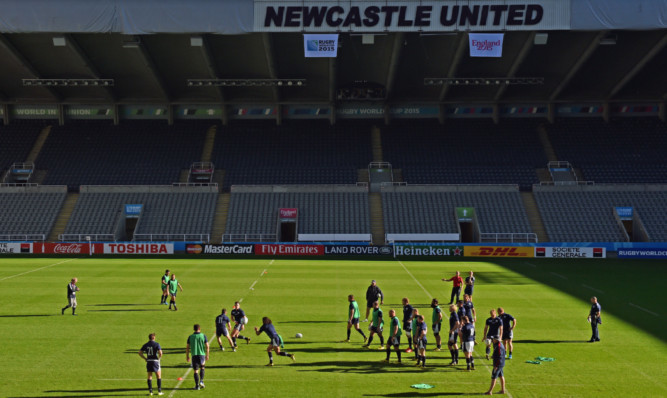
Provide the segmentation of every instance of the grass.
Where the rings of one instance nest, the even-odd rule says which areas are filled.
[[[490,380],[490,363],[483,358],[484,347],[475,347],[477,371],[469,372],[448,366],[449,352],[432,352],[434,338],[430,336],[426,371],[415,368],[406,353],[403,365],[381,363],[385,352],[361,349],[362,337],[353,332],[351,343],[340,343],[345,337],[346,295],[355,293],[362,308],[365,290],[374,278],[386,294],[384,310],[401,309],[401,298],[406,296],[429,317],[432,296],[448,303],[451,284],[439,281],[457,270],[475,270],[477,278],[474,300],[478,313],[479,335],[490,308],[501,306],[517,318],[514,357],[505,367],[508,390],[512,397],[577,396],[585,397],[636,396],[666,396],[667,388],[664,384],[665,332],[665,261],[575,260],[510,260],[462,262],[174,259],[4,258],[0,259],[0,341],[2,353],[0,395],[8,397],[97,397],[146,395],[145,368],[137,353],[150,332],[155,332],[165,354],[162,360],[164,396],[220,396],[227,394],[254,396],[386,397],[476,395],[487,390]],[[214,339],[214,317],[240,299],[253,327],[260,324],[262,315],[271,317],[285,341],[285,349],[297,356],[294,364],[286,357],[275,357],[276,367],[267,368],[266,335],[256,336],[249,328],[244,334],[253,337],[249,345],[241,344],[238,352],[219,351],[213,342],[204,391],[192,391],[193,380],[190,372],[181,384],[177,379],[189,372],[183,348],[194,323],[201,323],[203,332]],[[185,289],[178,297],[180,311],[174,312],[159,304],[158,282],[165,268],[172,269]],[[590,328],[586,320],[589,296],[597,294],[603,307],[602,343],[589,344]],[[66,284],[73,275],[79,278],[79,317],[59,314],[65,303]],[[524,362],[539,356],[555,357],[557,361],[535,365]],[[416,390],[409,387],[420,382],[436,386],[429,390]],[[303,339],[294,339],[295,333],[303,333]]]

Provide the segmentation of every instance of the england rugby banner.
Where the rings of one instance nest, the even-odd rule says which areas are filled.
[[[305,57],[329,57],[334,58],[337,56],[338,40],[338,34],[304,34],[304,47]]]
[[[491,34],[469,33],[470,57],[502,57],[502,50],[504,34]]]

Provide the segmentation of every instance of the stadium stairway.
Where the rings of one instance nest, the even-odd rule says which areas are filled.
[[[212,155],[214,148],[215,141],[217,130],[217,126],[213,125],[208,128],[205,139],[202,151],[201,160],[203,162],[211,162]]]
[[[230,198],[231,194],[229,193],[223,193],[218,195],[218,199],[216,205],[215,214],[212,227],[210,239],[212,243],[218,243],[222,241],[222,236],[225,232],[228,211],[229,209]]]
[[[371,141],[373,161],[376,162],[383,162],[383,153],[382,146],[381,131],[379,127],[373,125],[371,133]]]
[[[384,220],[382,206],[382,200],[381,193],[377,192],[369,193],[369,200],[371,224],[372,244],[377,246],[385,244],[385,237]]]
[[[558,158],[552,144],[547,130],[545,126],[542,123],[538,128],[538,135],[548,161],[557,161]]]
[[[52,126],[48,125],[42,129],[33,146],[27,157],[26,162],[35,162],[45,143],[51,131]]]
[[[182,169],[179,176],[179,180],[177,180],[181,183],[187,183],[189,179],[189,174],[190,170],[188,169]]]
[[[538,209],[537,204],[533,195],[532,192],[520,192],[524,207],[529,220],[531,229],[537,236],[539,242],[548,242],[549,240],[543,221]]]
[[[358,169],[357,177],[357,181],[360,182],[364,182],[369,183],[369,170],[367,169]]]
[[[47,241],[53,242],[58,240],[59,235],[64,233],[66,227],[68,222],[72,215],[74,208],[80,194],[78,193],[69,192],[55,221],[54,225],[50,233],[47,238]]]

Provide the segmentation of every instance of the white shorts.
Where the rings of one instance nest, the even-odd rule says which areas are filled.
[[[463,342],[463,347],[462,347],[464,352],[473,352],[475,343],[474,341],[470,341],[466,342]]]
[[[69,303],[70,307],[75,308],[77,307],[77,300],[74,296],[74,298],[69,298]]]

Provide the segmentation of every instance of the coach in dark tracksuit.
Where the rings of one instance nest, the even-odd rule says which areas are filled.
[[[592,330],[592,336],[589,342],[599,342],[600,340],[599,336],[598,325],[602,323],[600,313],[601,315],[601,307],[597,300],[595,296],[591,298],[592,305],[589,313],[588,320],[590,322]]]
[[[376,300],[382,306],[384,297],[382,291],[377,285],[374,279],[371,284],[368,288],[366,294],[367,307],[364,322],[368,322],[368,316],[370,312],[371,308],[373,308],[373,304]]]

